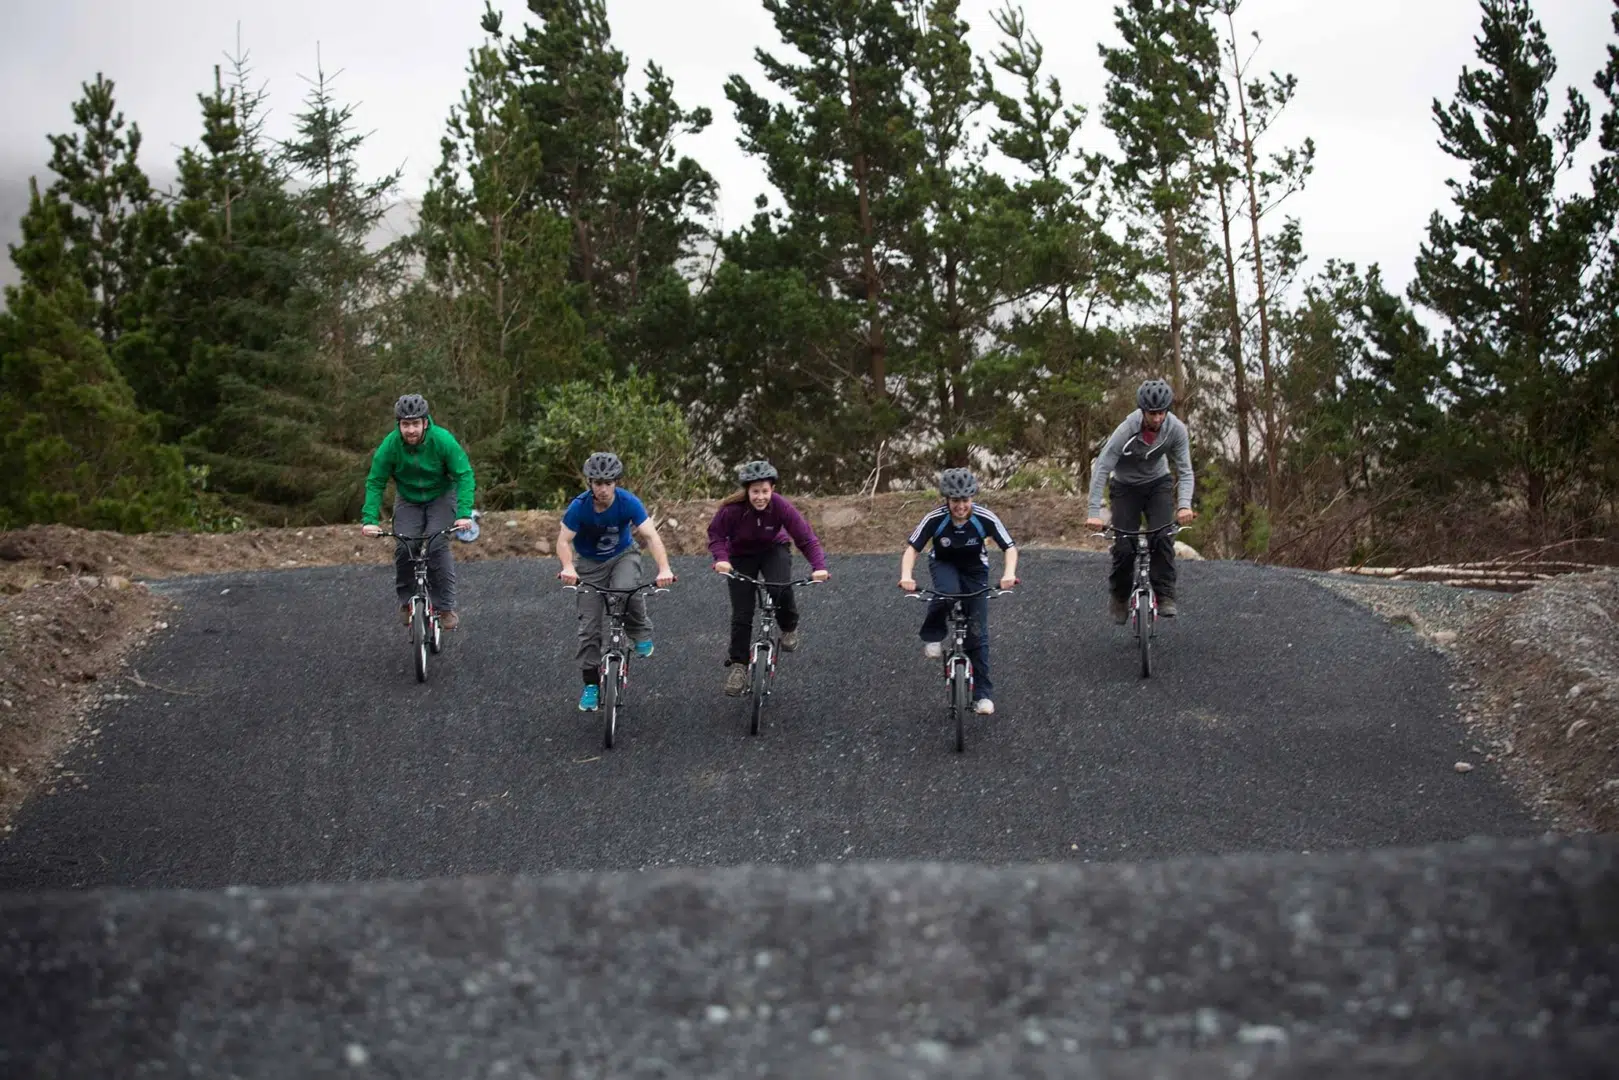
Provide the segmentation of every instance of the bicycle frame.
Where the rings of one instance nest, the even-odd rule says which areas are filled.
[[[617,712],[622,705],[629,684],[628,671],[634,649],[625,648],[627,609],[634,596],[644,591],[652,594],[668,592],[668,588],[654,584],[642,584],[629,589],[602,588],[584,581],[571,585],[563,585],[564,590],[592,592],[602,595],[607,623],[600,660],[600,669],[606,677],[601,684],[604,700],[600,710],[605,714],[604,745],[607,750],[613,748],[616,735]]]
[[[955,750],[964,751],[964,728],[965,714],[970,709],[976,674],[966,647],[969,624],[966,601],[982,597],[986,600],[1009,594],[1014,590],[987,586],[969,593],[946,593],[930,589],[906,593],[912,598],[926,601],[941,600],[950,601],[949,611],[951,648],[942,655],[942,670],[955,727]]]
[[[748,672],[753,701],[749,731],[750,735],[757,735],[764,701],[770,694],[779,654],[779,637],[775,603],[769,591],[775,588],[793,588],[822,583],[812,577],[780,582],[770,582],[729,570],[724,576],[753,585],[760,614],[757,631],[750,647]]]

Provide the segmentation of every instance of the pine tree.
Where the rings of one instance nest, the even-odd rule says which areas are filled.
[[[0,468],[8,478],[0,497],[0,529],[44,521],[133,532],[185,524],[190,494],[180,452],[159,444],[157,422],[137,408],[133,395],[93,329],[100,307],[83,282],[83,268],[66,239],[73,221],[61,202],[30,183],[30,208],[23,220],[23,244],[12,246],[13,261],[24,274],[23,284],[6,289],[6,311],[0,313],[0,409],[9,420],[0,440]]]
[[[422,203],[418,230],[408,246],[423,262],[424,280],[404,293],[395,307],[399,369],[415,376],[424,392],[455,397],[461,429],[477,459],[490,467],[487,491],[495,506],[513,495],[528,424],[541,388],[566,380],[583,365],[584,320],[570,305],[568,274],[570,247],[568,224],[536,197],[543,174],[542,146],[531,127],[518,82],[499,46],[500,16],[486,10],[484,28],[490,39],[471,53],[467,86],[450,118],[439,167]]]
[[[138,125],[127,125],[115,102],[114,83],[98,73],[94,82],[82,84],[84,96],[71,107],[78,131],[49,137],[54,152],[49,166],[58,177],[47,193],[73,207],[67,233],[69,256],[97,305],[94,327],[107,347],[118,340],[125,320],[125,298],[142,284],[162,250],[152,245],[154,228],[160,229],[163,210],[137,160],[142,140]]]
[[[1103,425],[1113,422],[1099,414],[1104,392],[1115,379],[1116,336],[1102,321],[1139,299],[1139,263],[1131,246],[1110,235],[1105,224],[1111,213],[1102,156],[1081,151],[1075,140],[1087,113],[1082,106],[1065,104],[1060,80],[1044,74],[1044,52],[1020,10],[1009,5],[992,16],[1003,38],[990,57],[994,69],[1015,82],[1017,96],[996,90],[992,75],[986,72],[986,92],[999,120],[988,140],[1021,171],[1010,179],[1006,198],[1016,224],[1012,235],[998,238],[1014,267],[1009,293],[1016,300],[1002,316],[1001,347],[987,361],[996,371],[988,380],[999,405],[995,422],[1009,451],[1049,459],[1083,473]]]
[[[1207,104],[1217,78],[1218,46],[1207,16],[1209,0],[1130,0],[1115,8],[1115,23],[1124,39],[1123,48],[1100,47],[1109,78],[1102,119],[1118,140],[1123,154],[1114,171],[1123,193],[1156,228],[1162,245],[1160,259],[1168,304],[1169,362],[1181,413],[1188,411],[1188,371],[1182,341],[1186,316],[1182,308],[1203,246],[1198,210],[1208,183],[1207,161],[1213,136]]]
[[[764,0],[780,36],[798,54],[792,63],[761,50],[757,59],[786,101],[772,101],[736,75],[726,83],[747,151],[761,158],[780,206],[762,196],[754,220],[723,242],[724,263],[702,302],[703,349],[682,394],[688,401],[703,395],[697,427],[718,433],[721,456],[739,456],[780,432],[786,444],[780,456],[797,481],[823,488],[854,487],[876,476],[885,441],[903,428],[902,402],[894,397],[910,370],[911,357],[898,330],[916,284],[908,266],[907,245],[924,211],[916,176],[923,150],[906,81],[914,71],[920,31],[893,0]]]
[[[1467,166],[1467,179],[1449,181],[1457,216],[1433,215],[1417,261],[1411,297],[1447,320],[1446,354],[1456,373],[1451,385],[1457,418],[1474,439],[1471,449],[1482,479],[1504,485],[1522,495],[1533,523],[1546,528],[1551,510],[1589,450],[1595,430],[1588,424],[1570,424],[1568,383],[1583,381],[1589,362],[1579,347],[1582,288],[1593,260],[1600,217],[1595,199],[1581,195],[1558,197],[1557,182],[1590,132],[1589,107],[1573,89],[1556,128],[1543,130],[1556,63],[1528,0],[1482,0],[1482,28],[1475,40],[1480,67],[1464,69],[1451,104],[1433,103],[1443,151]]]
[[[1282,432],[1276,406],[1277,360],[1272,338],[1276,296],[1281,295],[1303,260],[1297,220],[1288,218],[1278,230],[1266,234],[1263,221],[1302,187],[1313,168],[1314,144],[1308,137],[1301,146],[1271,153],[1261,161],[1259,149],[1266,135],[1296,93],[1297,77],[1272,73],[1266,78],[1249,78],[1253,53],[1243,56],[1234,18],[1242,0],[1220,0],[1218,7],[1227,31],[1222,46],[1228,81],[1223,97],[1236,105],[1223,111],[1226,122],[1216,134],[1236,163],[1234,170],[1242,184],[1248,228],[1246,261],[1253,275],[1253,323],[1258,326],[1258,353],[1263,388],[1264,440],[1267,479],[1266,508],[1272,514],[1281,512],[1280,481]],[[1221,186],[1222,219],[1230,277],[1230,218]],[[1240,394],[1243,390],[1240,348],[1236,357]],[[1239,305],[1233,283],[1232,307]]]
[[[516,82],[529,134],[544,150],[530,195],[530,208],[546,210],[569,224],[572,301],[597,339],[613,339],[619,368],[646,358],[641,351],[660,347],[636,330],[637,312],[650,294],[679,281],[678,265],[709,240],[703,220],[712,213],[717,188],[711,176],[692,159],[676,155],[676,140],[702,132],[712,121],[707,108],[684,109],[676,100],[672,82],[655,63],[644,67],[645,92],[626,94],[627,58],[613,43],[604,0],[529,0],[528,9],[539,20],[505,42],[501,51]]]

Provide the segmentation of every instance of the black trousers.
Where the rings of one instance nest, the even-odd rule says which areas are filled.
[[[1112,523],[1120,529],[1140,529],[1143,515],[1148,529],[1159,528],[1173,521],[1175,513],[1173,476],[1165,476],[1144,484],[1127,484],[1114,480],[1110,483]],[[1176,573],[1173,537],[1167,531],[1151,538],[1149,577],[1155,592],[1161,599],[1172,599],[1175,595]],[[1128,599],[1134,576],[1134,537],[1116,537],[1112,551],[1113,564],[1109,584],[1112,595],[1120,599]]]
[[[727,663],[748,663],[756,604],[757,586],[733,579],[727,579],[731,608],[731,631]],[[784,583],[790,580],[792,565],[791,548],[786,544],[773,544],[770,550],[762,553],[734,555],[729,559],[735,572],[750,577],[762,577],[768,583]],[[794,588],[767,588],[776,610],[777,623],[782,632],[795,631],[800,621]]]

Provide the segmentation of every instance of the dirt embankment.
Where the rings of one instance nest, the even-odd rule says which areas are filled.
[[[362,537],[356,524],[295,529],[259,529],[230,534],[153,534],[130,536],[43,525],[0,535],[0,594],[79,575],[158,579],[191,574],[349,564],[384,564],[392,559],[392,541]],[[829,551],[841,554],[897,553],[909,532],[938,498],[926,493],[887,493],[872,497],[834,497],[794,500],[810,519]],[[1001,516],[1018,542],[1024,546],[1102,547],[1084,527],[1084,502],[1067,496],[1024,493],[986,502]],[[552,557],[561,514],[556,510],[487,513],[478,542],[456,547],[456,559]],[[648,505],[671,555],[694,555],[706,552],[706,527],[719,503],[708,500]]]
[[[365,538],[354,525],[298,529],[264,529],[224,535],[170,534],[127,536],[51,526],[0,534],[0,829],[25,796],[80,782],[57,765],[83,729],[88,706],[142,680],[128,659],[150,635],[165,627],[166,605],[137,580],[223,572],[352,564],[387,564],[392,542]],[[1508,779],[1553,823],[1564,828],[1619,828],[1619,570],[1559,579],[1511,597],[1432,585],[1420,589],[1333,578],[1332,586],[1395,621],[1406,623],[1456,659],[1465,714],[1480,757],[1500,763]],[[898,553],[905,537],[936,500],[923,492],[797,500],[831,552],[841,554]],[[1103,548],[1083,526],[1084,502],[1067,496],[1023,492],[989,501],[1023,547]],[[486,515],[478,542],[457,547],[457,559],[529,557],[553,559],[559,512],[521,511]],[[671,554],[696,555],[706,551],[706,525],[718,503],[707,501],[650,506]]]

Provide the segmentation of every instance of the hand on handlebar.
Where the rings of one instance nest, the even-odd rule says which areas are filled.
[[[558,578],[566,585],[577,585],[579,580],[578,575],[575,569],[571,567],[564,567],[558,573]]]
[[[901,589],[908,593],[914,593],[917,589],[917,582],[912,578],[907,577],[900,580],[898,584]]]
[[[470,530],[474,523],[471,517],[457,518],[451,527],[457,531]]]
[[[659,588],[665,588],[673,583],[677,580],[677,576],[673,573],[672,569],[666,568],[660,570],[655,580],[656,584]]]
[[[1010,590],[1020,583],[1020,579],[1015,577],[1007,576],[1003,576],[1000,580],[999,587],[1003,590]]]
[[[721,560],[713,564],[713,570],[718,573],[723,574],[729,574],[733,572],[733,567],[730,562]]]
[[[829,570],[814,570],[811,575],[812,580],[819,582],[824,582],[828,580],[830,576]]]
[[[1190,508],[1182,508],[1177,511],[1176,518],[1177,524],[1184,526],[1193,521],[1197,516],[1196,511]]]
[[[368,537],[375,537],[381,535],[382,531],[381,526],[374,524],[366,524],[361,527],[362,534]]]
[[[1102,529],[1105,525],[1100,517],[1088,517],[1085,522],[1086,528],[1097,529]]]

